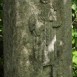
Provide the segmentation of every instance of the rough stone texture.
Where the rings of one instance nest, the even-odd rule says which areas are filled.
[[[72,59],[71,53],[72,48],[71,43],[71,0],[4,0],[4,60],[4,77],[72,77],[72,69],[71,65],[72,65],[71,59]]]

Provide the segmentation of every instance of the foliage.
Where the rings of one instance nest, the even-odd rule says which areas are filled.
[[[72,0],[72,48],[73,52],[72,50],[73,57],[72,62],[73,60],[73,77],[77,77],[77,0]]]
[[[3,10],[3,2],[2,4],[3,0],[0,0],[0,77],[3,77],[3,33],[2,35],[3,28],[2,30],[3,26],[3,19],[2,21],[3,14],[2,16],[3,12],[2,14]]]
[[[3,8],[2,7],[3,3],[2,5],[2,0],[0,0],[0,39],[2,36],[2,24],[3,26],[2,15],[3,17],[2,12]]]

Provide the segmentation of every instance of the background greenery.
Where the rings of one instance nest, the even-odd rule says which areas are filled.
[[[77,77],[77,0],[72,0],[72,7],[71,5],[72,9],[72,50],[73,60],[72,58],[73,66],[73,77]]]
[[[71,5],[72,11],[72,52],[73,58],[72,59],[73,65],[72,69],[73,67],[73,77],[77,77],[77,0],[72,0],[72,7]],[[3,27],[3,18],[2,20],[3,14],[3,0],[0,0],[0,77],[3,77],[3,33],[2,35]]]
[[[3,13],[3,0],[0,0],[0,77],[3,77],[4,73],[3,75],[3,33],[2,35],[3,28],[2,30],[3,26],[3,20],[2,22]]]

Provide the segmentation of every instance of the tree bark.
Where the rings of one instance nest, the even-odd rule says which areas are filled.
[[[71,14],[71,0],[4,0],[4,77],[72,77],[72,57],[71,34],[71,19],[72,21]]]

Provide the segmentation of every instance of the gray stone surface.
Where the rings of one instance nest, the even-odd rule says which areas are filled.
[[[4,76],[7,77],[72,77],[72,59],[72,54],[71,37],[71,0],[4,0],[4,60]]]

